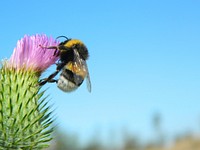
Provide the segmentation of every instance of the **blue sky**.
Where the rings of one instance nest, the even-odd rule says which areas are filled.
[[[88,93],[86,87],[85,83],[75,92],[68,94],[62,92],[53,84],[45,85],[45,88],[49,87],[51,101],[56,109],[55,113],[57,117],[58,126],[66,131],[74,133],[79,133],[83,139],[89,137],[98,129],[102,132],[102,136],[111,130],[118,131],[126,127],[140,137],[149,139],[153,136],[152,117],[155,113],[159,112],[162,116],[163,120],[163,128],[169,137],[187,130],[191,130],[200,133],[200,63],[199,59],[200,53],[200,2],[196,1],[176,0],[158,1],[160,0],[127,0],[119,1],[115,0],[105,1],[107,0],[95,1],[90,0],[82,1],[71,1],[59,0],[53,1],[45,0],[23,1],[5,1],[1,2],[0,17],[0,39],[1,43],[0,50],[0,59],[9,58],[17,41],[26,34],[32,35],[38,33],[44,33],[55,38],[60,35],[65,35],[71,38],[77,38],[82,40],[88,47],[90,54],[90,58],[88,62],[92,85],[92,93]],[[42,76],[46,76],[53,72],[55,68],[51,67]]]

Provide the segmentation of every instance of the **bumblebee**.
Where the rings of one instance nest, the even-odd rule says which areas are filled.
[[[58,56],[60,57],[57,64],[56,71],[49,76],[49,77],[42,79],[39,82],[40,87],[48,82],[51,83],[57,83],[58,88],[65,92],[70,92],[76,90],[83,82],[85,78],[87,82],[87,88],[90,93],[91,91],[91,85],[89,73],[86,61],[88,59],[89,55],[87,47],[80,40],[74,39],[68,39],[68,38],[64,36],[60,36],[56,38],[58,38],[62,37],[66,38],[66,40],[62,42],[57,46],[53,46],[45,47],[42,48],[53,49],[58,50]],[[54,79],[54,77],[61,71],[62,71],[58,80]],[[56,54],[56,50],[54,54],[55,56]]]

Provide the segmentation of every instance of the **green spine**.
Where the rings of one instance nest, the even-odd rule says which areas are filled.
[[[50,116],[51,112],[49,112],[49,108],[47,105],[46,98],[43,98],[44,91],[40,93],[40,88],[38,85],[38,80],[39,78],[37,74],[32,71],[27,71],[22,69],[18,70],[13,69],[3,66],[0,70],[0,149],[41,149],[48,146],[47,142],[51,140],[51,133],[53,129],[49,127],[52,123],[52,119]]]

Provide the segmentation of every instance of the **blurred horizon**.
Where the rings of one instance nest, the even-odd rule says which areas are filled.
[[[111,128],[109,133],[108,131],[108,136],[106,139],[102,137],[101,130],[97,129],[89,139],[85,142],[81,141],[79,134],[66,132],[62,132],[62,130],[56,130],[54,134],[55,139],[51,141],[51,145],[47,150],[84,150],[184,150],[182,149],[189,150],[196,150],[200,149],[200,134],[193,132],[190,130],[175,134],[169,141],[168,137],[168,133],[163,129],[162,120],[162,116],[157,113],[152,118],[152,131],[153,133],[150,139],[144,140],[141,135],[135,134],[125,127],[119,130],[112,130]]]

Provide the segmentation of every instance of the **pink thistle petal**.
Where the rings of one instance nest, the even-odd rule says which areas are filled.
[[[57,50],[53,49],[47,49],[43,47],[56,46],[60,43],[51,37],[48,37],[44,34],[40,34],[42,35],[36,34],[38,35],[31,36],[25,35],[22,39],[17,42],[17,45],[13,52],[13,53],[9,61],[9,66],[10,66],[17,69],[21,69],[32,70],[38,72],[42,72],[48,68],[50,66],[55,63],[58,58],[59,58],[58,55],[54,55],[56,50],[56,54],[60,53]]]

